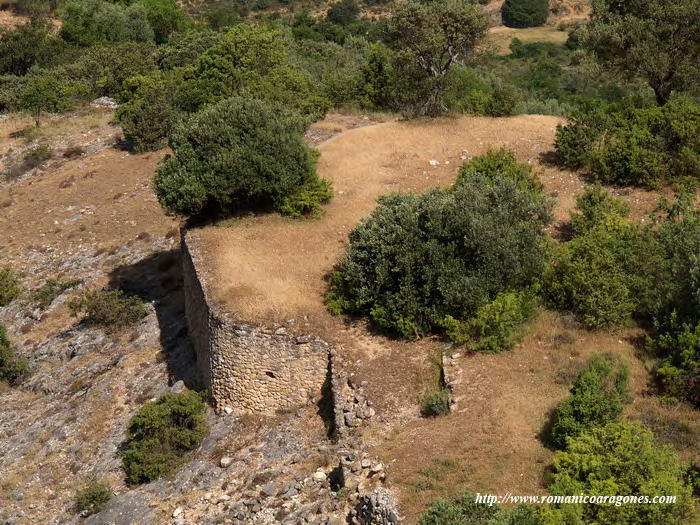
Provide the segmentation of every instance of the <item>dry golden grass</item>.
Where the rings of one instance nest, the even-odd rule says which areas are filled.
[[[510,54],[510,45],[513,38],[519,38],[523,43],[544,42],[559,44],[564,44],[568,37],[568,32],[560,30],[553,26],[547,26],[519,29],[502,26],[497,26],[490,29],[487,42],[494,46],[497,53],[505,55]]]

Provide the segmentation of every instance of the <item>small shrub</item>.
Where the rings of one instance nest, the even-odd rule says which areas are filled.
[[[657,442],[650,431],[638,424],[622,422],[592,428],[579,436],[569,440],[566,450],[557,452],[553,461],[553,483],[548,487],[552,495],[604,495],[622,497],[630,495],[644,496],[673,495],[677,497],[675,503],[655,504],[556,504],[571,518],[565,521],[552,521],[552,523],[594,523],[604,525],[616,525],[626,523],[649,524],[680,524],[692,521],[694,509],[691,486],[685,480],[687,468],[679,459],[677,454],[671,447]]]
[[[182,393],[167,393],[156,401],[147,403],[132,417],[127,430],[127,439],[122,456],[123,466],[129,483],[136,484],[149,482],[168,474],[182,464],[185,454],[198,446],[208,431],[204,413],[205,406],[201,396],[195,392],[187,391]]]
[[[618,421],[622,413],[625,403],[629,402],[628,395],[628,371],[626,366],[620,366],[610,356],[598,355],[592,358],[587,365],[579,374],[570,392],[570,396],[558,407],[554,414],[551,432],[551,442],[558,449],[565,449],[569,439],[574,438],[594,427],[601,426]]]
[[[81,512],[83,516],[88,516],[96,513],[102,510],[110,499],[112,495],[112,490],[105,484],[93,479],[88,482],[83,488],[78,491],[75,497],[75,502],[77,509]]]
[[[427,392],[420,401],[421,409],[421,415],[424,417],[437,417],[437,416],[449,414],[450,410],[450,400],[451,398],[449,389],[445,388]]]
[[[495,353],[510,349],[522,338],[523,332],[522,327],[523,323],[532,318],[535,312],[535,299],[533,294],[525,292],[515,293],[511,292],[498,294],[493,301],[479,308],[473,319],[468,321],[468,329],[475,341],[469,348],[481,352]]]
[[[145,317],[148,313],[142,300],[134,296],[127,296],[120,290],[97,290],[93,291],[87,291],[78,297],[72,299],[67,303],[74,317],[83,314],[83,320],[88,323],[116,330],[133,324]]]
[[[12,385],[17,384],[28,370],[28,362],[23,358],[16,355],[11,346],[5,327],[0,322],[0,380],[6,381]]]
[[[547,20],[549,13],[549,0],[506,0],[503,5],[501,11],[504,26],[519,28],[531,27],[543,25]]]
[[[82,283],[82,280],[67,280],[63,281],[55,279],[49,279],[31,295],[33,300],[40,308],[46,308],[50,306],[53,301],[65,291]]]
[[[282,106],[248,98],[235,97],[210,106],[188,120],[175,126],[169,141],[174,155],[166,157],[159,167],[155,179],[155,189],[162,206],[170,212],[193,216],[207,214],[229,213],[243,205],[271,206],[281,211],[298,215],[304,212],[316,212],[320,202],[327,201],[330,195],[329,185],[318,178],[315,167],[317,154],[303,142],[304,119]]]
[[[512,180],[521,188],[537,196],[542,194],[544,187],[530,164],[518,162],[513,152],[504,147],[497,149],[492,149],[483,154],[463,163],[458,172],[456,186],[473,177],[483,177],[493,180],[506,178]]]
[[[19,285],[19,281],[12,270],[8,267],[0,268],[0,307],[8,305],[13,300],[19,296],[21,290]]]
[[[475,493],[466,492],[460,495],[447,499],[439,499],[433,502],[423,513],[418,521],[418,525],[541,525],[543,521],[539,520],[539,509],[522,505],[507,509],[497,504],[476,503]]]
[[[53,154],[53,150],[46,144],[40,144],[26,151],[20,158],[9,164],[4,173],[6,178],[13,179],[20,177],[27,172],[42,165],[45,162],[51,158]]]
[[[576,211],[571,216],[571,225],[574,235],[582,235],[600,226],[610,230],[618,229],[624,223],[630,212],[630,207],[625,201],[613,197],[599,185],[588,187],[576,200]]]

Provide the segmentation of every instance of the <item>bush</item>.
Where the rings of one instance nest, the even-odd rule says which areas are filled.
[[[167,41],[170,35],[185,28],[187,24],[187,18],[184,12],[175,0],[141,0],[140,4],[142,5],[149,24],[152,29],[156,43],[161,44]]]
[[[198,446],[206,434],[205,406],[200,395],[191,391],[180,393],[168,393],[162,396],[157,401],[146,403],[132,418],[127,429],[127,438],[122,455],[123,466],[129,483],[135,484],[149,482],[170,473],[182,464],[184,455]]]
[[[326,15],[326,19],[330,22],[342,26],[346,26],[357,20],[360,12],[360,8],[355,0],[340,0],[332,4]]]
[[[504,26],[519,28],[531,27],[543,25],[547,20],[549,12],[549,0],[506,0],[503,5],[501,11],[502,18]]]
[[[449,389],[441,388],[440,389],[431,391],[424,395],[420,402],[421,408],[421,415],[424,417],[437,417],[437,416],[449,414],[450,410],[450,401],[451,397]]]
[[[578,211],[571,214],[571,227],[574,235],[582,235],[589,232],[600,225],[609,230],[613,230],[623,225],[630,212],[630,207],[625,201],[613,197],[599,185],[594,185],[586,189],[583,194],[579,195],[576,200],[576,207]]]
[[[65,291],[82,283],[82,280],[66,280],[48,279],[42,286],[35,290],[32,296],[33,301],[41,308],[46,308],[50,306],[55,299]]]
[[[651,347],[656,354],[662,357],[662,362],[656,369],[662,388],[666,395],[676,399],[685,399],[700,408],[700,323],[693,325],[685,323],[680,326],[674,311],[664,328],[652,342]]]
[[[10,74],[17,75],[24,75],[35,65],[45,61],[51,53],[51,47],[56,45],[55,39],[51,38],[49,25],[45,19],[37,18],[12,30],[5,30],[0,33],[0,75]]]
[[[457,186],[473,178],[483,178],[494,181],[501,179],[509,179],[516,183],[518,187],[530,193],[536,198],[540,198],[544,190],[544,186],[530,164],[518,162],[513,152],[504,147],[497,149],[491,149],[484,154],[463,163],[458,172],[456,182]]]
[[[127,296],[120,290],[97,290],[93,291],[87,291],[69,301],[68,306],[74,316],[83,315],[83,320],[88,323],[115,330],[134,324],[144,318],[148,313],[141,298],[133,296]]]
[[[476,176],[464,177],[452,190],[436,189],[422,195],[390,195],[382,197],[372,214],[351,231],[349,250],[332,279],[328,303],[331,310],[367,314],[378,328],[407,338],[444,330],[444,321],[447,316],[466,322],[481,307],[494,300],[499,293],[529,286],[540,277],[545,265],[543,225],[549,220],[548,205],[508,177]]]
[[[172,92],[173,88],[168,78],[161,74],[132,77],[128,83],[128,87],[132,92],[128,102],[118,108],[115,116],[122,128],[124,137],[132,151],[141,152],[159,149],[166,145],[168,135],[171,129],[175,114],[172,99]]]
[[[110,499],[112,495],[112,490],[105,484],[93,479],[86,483],[84,487],[78,491],[75,497],[75,503],[77,508],[83,516],[88,516],[96,513],[102,510]]]
[[[8,305],[13,300],[19,296],[21,290],[19,285],[19,281],[12,270],[8,267],[0,268],[0,307]]]
[[[473,318],[465,322],[460,322],[448,315],[445,321],[445,328],[446,334],[454,343],[469,343],[470,350],[491,353],[496,353],[511,349],[523,336],[522,324],[534,316],[536,303],[534,295],[528,292],[508,292],[498,294],[492,302],[486,304],[478,309]]]
[[[565,449],[569,439],[577,437],[591,428],[619,421],[625,404],[629,402],[628,395],[628,370],[626,366],[618,364],[610,355],[595,355],[578,375],[576,380],[570,391],[570,396],[558,407],[554,413],[551,431],[551,441],[556,449]]]
[[[639,107],[618,104],[586,108],[576,113],[567,125],[558,127],[555,143],[562,165],[571,168],[587,167],[595,177],[604,182],[625,185],[655,187],[664,182],[677,180],[684,177],[700,178],[700,105],[678,96],[663,107]]]
[[[28,370],[28,362],[23,358],[16,355],[11,346],[4,325],[0,323],[0,380],[6,381],[12,385],[17,384]]]
[[[217,42],[221,36],[219,33],[211,30],[202,29],[183,32],[176,32],[171,34],[165,44],[158,46],[156,59],[159,69],[166,71],[171,70],[177,67],[185,67],[194,64],[203,53]]]
[[[556,453],[553,463],[553,481],[548,490],[554,495],[606,495],[623,497],[631,495],[642,496],[674,495],[677,499],[675,503],[659,504],[566,504],[558,506],[570,514],[572,523],[596,523],[602,525],[617,525],[623,523],[654,524],[681,524],[692,518],[694,508],[691,488],[684,480],[686,468],[671,447],[656,442],[651,432],[636,423],[612,423],[602,427],[595,427],[575,438],[570,439],[566,450]]]
[[[168,212],[191,216],[208,214],[229,213],[240,206],[265,205],[294,214],[317,210],[319,201],[327,200],[329,193],[327,184],[319,180],[315,172],[316,153],[304,144],[302,136],[305,124],[303,119],[282,106],[253,99],[235,97],[206,108],[187,121],[175,126],[169,141],[174,155],[166,157],[159,167],[155,179],[155,189],[160,202]]]
[[[69,43],[80,46],[89,46],[109,42],[119,42],[126,41],[145,42],[154,40],[154,33],[148,21],[146,11],[141,3],[127,7],[102,0],[70,0],[65,6],[61,17],[63,22],[60,32],[61,38]]]

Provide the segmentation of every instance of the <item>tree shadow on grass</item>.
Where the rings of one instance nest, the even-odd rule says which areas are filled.
[[[166,361],[171,384],[182,380],[189,389],[200,390],[203,386],[197,367],[195,353],[188,335],[185,314],[182,269],[179,249],[172,249],[153,253],[135,263],[118,267],[111,272],[109,284],[110,288],[123,290],[126,294],[135,295],[153,304],[156,312],[160,333],[161,352]]]

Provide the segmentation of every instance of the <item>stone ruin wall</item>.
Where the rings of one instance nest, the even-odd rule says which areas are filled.
[[[320,399],[323,386],[328,376],[330,347],[323,340],[311,337],[296,337],[279,327],[269,329],[234,320],[230,313],[222,310],[212,299],[196,234],[182,230],[182,250],[185,308],[189,332],[196,353],[199,370],[205,386],[210,391],[217,410],[231,409],[237,413],[251,413],[270,414],[276,411],[295,407]]]

